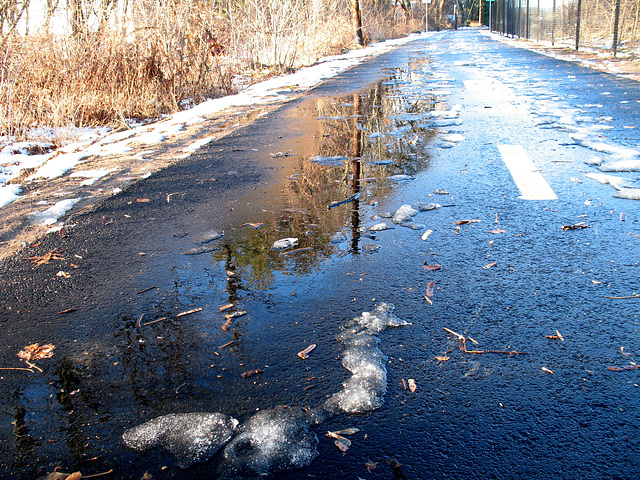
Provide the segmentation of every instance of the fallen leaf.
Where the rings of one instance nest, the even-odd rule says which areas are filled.
[[[596,285],[601,285],[602,283],[601,281],[593,280],[592,279],[592,283]]]
[[[352,427],[348,427],[350,428],[343,429],[335,432],[334,433],[341,435],[351,435],[356,433],[360,431],[360,429]]]
[[[481,221],[482,220],[474,219],[467,219],[463,220],[460,220],[455,222],[456,225],[464,225],[472,223],[480,223]]]
[[[70,274],[67,274],[69,273],[62,271],[60,271],[56,273],[56,276],[59,277],[66,278],[70,278]]]
[[[431,230],[427,230],[422,234],[421,239],[425,241],[426,241],[430,235],[430,234],[434,232]]]
[[[571,181],[578,183],[583,183],[583,181],[576,177],[571,177]]]
[[[298,353],[297,355],[302,359],[306,359],[310,356],[308,355],[316,346],[316,344],[311,344],[303,350],[299,352]]]
[[[265,224],[261,223],[245,223],[239,226],[242,227],[249,226],[255,228],[253,229],[258,229],[262,227]]]
[[[338,441],[347,447],[350,447],[352,443],[350,440],[342,436],[337,432],[327,431],[326,436],[334,439]]]
[[[378,464],[378,462],[373,462],[369,461],[364,464],[367,469],[368,472],[370,472],[376,468]]]
[[[546,373],[553,374],[555,373],[551,370],[545,367],[542,367],[542,371]]]
[[[428,271],[432,271],[441,269],[442,268],[441,265],[437,264],[429,265],[425,263],[423,266],[424,269]]]
[[[431,299],[427,296],[425,296],[424,299],[431,305],[433,305],[433,303]]]
[[[47,264],[52,260],[64,260],[64,257],[60,256],[63,251],[59,251],[58,249],[54,249],[42,256],[35,256],[27,258],[35,265],[38,266],[45,264]]]
[[[493,267],[497,265],[497,262],[493,262],[493,263],[488,264],[483,267],[483,269],[488,269]]]
[[[228,331],[232,324],[232,319],[227,319],[226,321],[221,328],[222,328],[223,331]]]
[[[557,339],[563,341],[565,340],[558,330],[556,330],[556,335],[546,335],[546,338],[553,339]]]
[[[65,480],[79,480],[83,478],[83,477],[80,471],[72,473],[71,474],[67,476]]]
[[[489,231],[489,233],[497,234],[506,233],[507,231],[508,230],[498,229],[500,228],[496,228],[494,229]]]
[[[571,230],[575,230],[587,228],[590,226],[583,222],[581,222],[576,224],[570,225],[562,225],[561,228],[564,231]]]
[[[431,281],[427,284],[426,294],[428,297],[432,297],[433,295],[433,287],[435,286],[435,282]]]
[[[608,370],[620,372],[622,371],[635,370],[640,369],[640,365],[627,365],[629,366],[621,367],[616,367],[614,366],[608,367]]]
[[[46,344],[41,346],[37,343],[25,346],[24,349],[19,351],[17,355],[21,358],[27,361],[36,361],[41,359],[48,358],[52,357],[55,346],[51,344]]]
[[[435,359],[438,361],[447,361],[451,358],[448,356],[435,356]]]
[[[342,452],[347,452],[349,447],[343,443],[339,440],[335,440],[334,443]]]
[[[417,391],[417,386],[414,379],[408,379],[407,381],[409,389],[412,392],[410,393],[415,393],[416,389]]]

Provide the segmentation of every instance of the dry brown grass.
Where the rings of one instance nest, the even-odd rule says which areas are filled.
[[[198,0],[177,0],[169,3],[139,0],[128,7],[127,22],[105,22],[95,31],[62,37],[51,34],[20,36],[14,33],[3,39],[4,55],[0,60],[0,135],[26,140],[35,127],[47,128],[126,124],[133,119],[153,119],[179,110],[185,100],[195,104],[204,99],[234,93],[234,77],[240,75],[250,83],[268,75],[278,74],[314,62],[323,55],[340,53],[355,45],[350,22],[348,3],[343,0],[248,0],[240,9],[220,11]],[[376,0],[363,0],[365,30],[375,41],[420,29],[420,21],[397,11],[387,3]]]

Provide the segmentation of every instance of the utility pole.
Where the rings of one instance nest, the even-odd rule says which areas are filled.
[[[428,9],[429,5],[431,2],[431,0],[422,0],[422,2],[425,6],[425,32],[428,32]]]

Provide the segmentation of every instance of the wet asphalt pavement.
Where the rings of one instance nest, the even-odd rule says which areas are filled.
[[[245,422],[256,411],[282,406],[314,410],[339,391],[349,374],[342,365],[344,343],[336,338],[351,319],[383,302],[395,305],[394,314],[412,325],[386,329],[374,337],[385,358],[386,390],[382,407],[362,413],[334,413],[309,430],[318,436],[317,455],[307,466],[280,471],[277,462],[268,468],[271,478],[458,479],[631,479],[640,477],[638,348],[640,210],[638,201],[614,198],[615,189],[586,175],[604,173],[592,164],[597,156],[606,168],[640,145],[640,87],[637,83],[509,47],[471,30],[438,32],[360,65],[249,126],[123,192],[0,265],[0,367],[29,367],[15,355],[26,345],[52,343],[55,355],[35,362],[40,371],[1,370],[0,478],[34,479],[55,469],[93,474],[113,471],[101,478],[141,478],[146,471],[158,479],[218,478],[223,454],[184,470],[161,448],[138,453],[122,445],[123,431],[164,414],[219,411]],[[521,148],[536,166],[525,177],[541,174],[558,199],[526,200],[499,153],[505,144]],[[403,226],[389,218],[403,205],[438,203],[440,208],[418,212]],[[345,454],[324,433],[349,427],[359,428]],[[636,189],[640,172],[606,173]],[[270,248],[276,239],[297,238],[297,245],[279,252]],[[40,265],[30,262],[56,249],[59,256]],[[205,244],[201,235],[214,229],[225,235]],[[328,210],[327,205],[357,194],[358,199]],[[317,345],[305,361],[296,354],[311,344]],[[375,233],[366,228],[382,222],[393,228]],[[460,341],[444,327],[465,337],[466,352]],[[404,388],[410,378],[416,382],[416,392]],[[257,369],[263,371],[246,379],[240,375]],[[203,246],[212,251],[184,255]]]

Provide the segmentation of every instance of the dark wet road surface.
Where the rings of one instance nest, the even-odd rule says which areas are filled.
[[[245,422],[253,413],[279,406],[315,409],[340,390],[350,375],[341,362],[348,345],[336,338],[352,319],[384,302],[395,305],[395,315],[412,325],[386,329],[374,336],[385,359],[386,391],[381,408],[357,414],[333,412],[310,432],[318,435],[317,456],[307,467],[273,473],[271,478],[564,478],[637,478],[640,473],[638,435],[638,370],[612,371],[607,368],[632,366],[638,350],[638,257],[640,246],[637,201],[614,198],[615,189],[586,176],[601,171],[583,162],[598,155],[605,165],[635,158],[622,149],[639,148],[639,84],[504,46],[473,31],[441,32],[350,71],[290,105],[111,199],[90,215],[77,217],[64,235],[55,234],[2,265],[1,367],[25,367],[15,353],[33,342],[56,344],[55,356],[35,362],[44,372],[2,371],[1,477],[34,478],[55,468],[91,474],[114,470],[107,478],[139,478],[148,471],[156,478],[216,478],[222,455],[183,471],[163,450],[131,451],[119,439],[125,430],[164,414],[219,411]],[[557,197],[553,200],[528,200],[510,174],[500,153],[503,145],[521,146]],[[393,222],[388,215],[417,202],[442,205],[411,217],[416,230]],[[204,231],[225,230],[210,253],[186,255]],[[343,454],[324,433],[356,426],[350,450]],[[63,258],[36,267],[26,259],[56,249]],[[637,189],[638,172],[606,173]],[[466,353],[445,327],[467,337],[466,350],[523,353]],[[296,247],[276,252],[270,246],[281,238],[298,238]],[[329,203],[358,194],[357,200],[328,210]],[[393,228],[372,234],[366,228],[383,222]],[[296,354],[310,344],[318,345],[304,361]],[[335,156],[347,157],[338,167],[322,165]],[[418,385],[414,394],[402,387],[410,378]],[[587,228],[563,231],[560,226],[581,223]],[[429,282],[434,282],[431,303],[424,298]],[[265,371],[247,379],[240,374],[257,369]],[[390,180],[392,175],[408,175],[408,180]],[[565,340],[547,338],[559,331]]]

